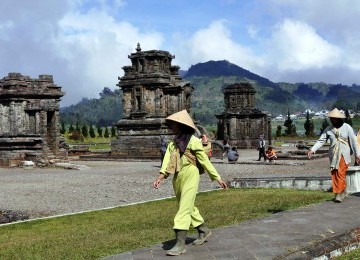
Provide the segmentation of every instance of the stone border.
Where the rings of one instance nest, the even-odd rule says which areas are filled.
[[[306,259],[319,260],[332,259],[333,257],[337,257],[356,249],[360,248],[360,226],[349,231],[344,233],[324,240],[312,246],[306,247],[294,252],[274,258],[277,260],[284,259]]]
[[[230,187],[235,188],[285,188],[292,189],[313,190],[318,190],[329,191],[331,188],[331,177],[263,177],[261,178],[234,178],[230,183]]]

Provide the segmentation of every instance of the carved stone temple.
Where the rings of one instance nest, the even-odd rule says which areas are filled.
[[[256,91],[249,82],[242,82],[229,85],[224,88],[224,93],[225,111],[220,115],[216,115],[218,122],[218,139],[222,140],[225,139],[229,140],[231,146],[237,146],[238,148],[247,149],[257,147],[258,140],[260,135],[264,135],[265,139],[269,140],[269,144],[271,144],[271,121],[267,114],[262,112],[258,109],[255,108],[255,97]]]
[[[119,82],[117,85],[122,89],[122,96],[123,112],[122,119],[115,124],[117,128],[118,137],[111,145],[111,156],[127,158],[160,158],[160,136],[164,136],[168,140],[171,135],[164,123],[166,117],[181,110],[186,109],[190,113],[191,100],[190,99],[193,88],[189,82],[184,82],[179,75],[178,71],[180,67],[171,65],[172,59],[176,58],[167,51],[157,50],[142,51],[139,43],[135,53],[131,53],[128,57],[131,61],[131,66],[123,66],[124,76],[119,78]]]
[[[60,99],[65,93],[61,91],[61,87],[54,84],[52,75],[40,75],[38,79],[33,79],[27,76],[24,76],[19,73],[10,73],[0,81],[0,165],[5,167],[16,166],[23,160],[45,159],[49,156],[56,156],[60,154],[59,143],[60,132],[59,125],[59,117]]]

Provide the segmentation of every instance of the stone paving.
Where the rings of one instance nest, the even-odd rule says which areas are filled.
[[[179,256],[179,259],[257,259],[265,260],[270,259],[327,259],[331,257],[340,255],[345,251],[359,247],[360,243],[360,219],[357,214],[360,210],[360,192],[347,197],[342,203],[335,203],[329,200],[323,203],[288,211],[280,212],[267,217],[249,221],[223,228],[213,229],[213,236],[201,246],[195,246],[190,243],[195,239],[195,235],[188,236],[186,254]],[[167,259],[166,250],[170,248],[174,241],[164,241],[163,243],[144,248],[107,257],[103,259],[110,260]]]

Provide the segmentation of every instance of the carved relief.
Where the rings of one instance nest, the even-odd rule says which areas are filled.
[[[217,115],[218,120],[218,139],[229,139],[233,145],[243,148],[252,148],[248,146],[256,143],[260,134],[265,134],[266,138],[270,138],[272,136],[267,133],[271,130],[270,124],[263,123],[270,121],[266,114],[255,108],[255,94],[256,92],[249,82],[245,82],[241,83],[236,83],[225,87],[224,92],[225,111],[221,115]]]
[[[167,51],[158,50],[142,51],[139,43],[134,54],[133,52],[128,56],[131,61],[131,66],[124,66],[124,76],[119,78],[119,82],[117,85],[121,88],[123,96],[122,100],[123,106],[123,118],[116,124],[118,132],[118,140],[114,141],[112,145],[112,154],[128,157],[135,156],[142,156],[155,157],[160,156],[158,145],[158,139],[160,135],[170,135],[164,123],[165,117],[186,108],[190,114],[191,102],[191,94],[193,87],[187,82],[183,82],[178,73],[179,67],[170,65],[174,57]],[[137,150],[135,155],[131,147],[138,147],[142,147],[141,151]],[[134,71],[140,72],[131,74]],[[143,143],[143,139],[148,141]]]

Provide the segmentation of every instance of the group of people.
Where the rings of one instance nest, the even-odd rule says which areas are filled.
[[[190,116],[185,109],[166,118],[166,123],[168,127],[175,135],[172,141],[168,143],[164,154],[160,171],[158,176],[153,183],[153,188],[158,189],[161,185],[161,183],[171,175],[173,175],[172,183],[174,191],[178,204],[178,210],[174,218],[173,228],[175,233],[176,243],[171,249],[167,251],[167,255],[175,256],[180,255],[186,252],[185,242],[188,230],[192,225],[198,232],[198,238],[192,243],[195,245],[201,245],[213,234],[207,226],[204,219],[195,205],[195,201],[201,175],[205,170],[212,181],[217,181],[221,189],[228,189],[228,184],[221,177],[212,164],[207,153],[205,151],[207,145],[211,144],[204,135],[199,138],[194,135],[198,130]],[[328,115],[332,124],[325,129],[318,140],[307,154],[309,158],[326,142],[330,140],[329,156],[332,181],[332,189],[335,194],[334,202],[341,202],[346,196],[346,172],[351,160],[351,151],[354,152],[356,163],[360,163],[360,148],[353,130],[351,126],[344,122],[345,116],[338,110],[334,109]],[[265,142],[262,135],[259,142],[259,161],[263,156],[265,160],[276,160],[276,152],[270,147],[265,152]],[[227,141],[223,147],[227,147],[225,153],[235,158],[239,156],[236,149],[231,148]]]
[[[239,154],[236,147],[231,147],[230,149],[230,142],[229,144],[228,140],[224,140],[223,143],[223,148],[222,161],[226,155],[229,162],[236,162],[238,160],[239,156]]]
[[[266,143],[263,135],[260,135],[257,150],[258,148],[259,154],[259,156],[257,161],[261,161],[262,156],[263,157],[265,162],[266,161],[273,162],[277,157],[276,151],[274,150],[272,146],[269,146],[266,150]]]

